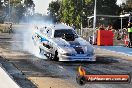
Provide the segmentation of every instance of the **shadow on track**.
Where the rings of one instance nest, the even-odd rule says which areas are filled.
[[[80,65],[93,64],[108,64],[119,63],[119,60],[113,57],[104,57],[106,56],[102,57],[98,56],[96,59],[96,61],[63,61],[59,62],[53,61],[50,63],[55,63],[63,66],[64,65],[76,66]]]

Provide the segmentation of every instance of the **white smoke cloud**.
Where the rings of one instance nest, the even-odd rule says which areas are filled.
[[[119,6],[120,6],[124,3],[125,3],[125,5],[127,0],[117,0],[116,4]]]
[[[15,32],[13,35],[12,41],[13,40],[14,41],[18,41],[16,43],[12,43],[12,45],[11,49],[14,50],[18,50],[24,52],[22,51],[26,52],[25,51],[32,54],[33,55],[37,57],[42,59],[46,59],[46,57],[42,54],[39,53],[39,47],[34,45],[32,38],[32,36],[35,30],[36,30],[35,27],[36,26],[39,28],[45,27],[45,25],[50,25],[53,23],[49,21],[50,22],[39,22],[37,21],[35,22],[36,21],[28,23],[22,24],[17,25],[22,27],[20,27],[13,31]]]

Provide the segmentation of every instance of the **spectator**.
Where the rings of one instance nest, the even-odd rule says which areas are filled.
[[[129,41],[128,47],[132,47],[132,24],[130,20],[128,23],[128,24],[127,28]]]
[[[13,23],[10,23],[9,30],[9,34],[12,33],[13,33],[12,24]]]
[[[99,30],[105,30],[104,25],[100,25]]]
[[[112,30],[113,29],[112,25],[108,25],[107,30]]]

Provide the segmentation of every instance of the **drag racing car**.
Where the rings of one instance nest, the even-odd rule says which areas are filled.
[[[41,28],[35,30],[32,36],[32,40],[33,40],[35,46],[38,46],[39,50],[40,53],[43,54],[49,58],[47,59],[58,61],[95,61],[96,59],[93,46],[88,42],[79,36],[72,27],[68,26],[64,24],[55,24],[57,25],[48,26]]]

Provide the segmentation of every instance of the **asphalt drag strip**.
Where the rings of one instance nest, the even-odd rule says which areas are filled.
[[[20,55],[20,57],[17,53],[18,56],[6,57],[7,61],[11,63],[20,71],[25,75],[27,79],[31,80],[37,87],[42,88],[61,88],[62,86],[65,88],[102,88],[112,88],[111,86],[113,86],[113,88],[125,88],[123,87],[130,88],[131,84],[87,84],[84,86],[82,86],[82,87],[77,84],[75,79],[78,72],[78,70],[77,70],[79,66],[83,66],[86,70],[88,74],[106,74],[110,73],[112,74],[117,73],[115,74],[122,73],[128,73],[132,74],[132,70],[127,70],[130,69],[131,69],[132,65],[131,62],[125,60],[125,61],[120,62],[120,60],[116,59],[118,60],[108,57],[100,57],[96,58],[99,60],[96,62],[58,62],[50,61],[38,58],[31,55],[25,54],[27,55]],[[19,78],[18,80],[20,81]]]
[[[26,77],[21,71],[16,68],[18,67],[15,67],[12,63],[8,62],[8,60],[2,57],[0,57],[0,62],[2,65],[2,66],[8,73],[12,78],[14,81],[15,79],[15,81],[20,87],[25,88],[37,88],[36,85],[33,84],[30,80],[26,79]]]
[[[87,73],[90,74],[127,74],[129,73],[132,77],[132,61],[128,59],[124,59],[127,57],[123,57],[119,55],[117,57],[115,53],[105,52],[107,51],[97,49],[96,51],[97,57],[97,61],[95,62],[59,62],[51,61],[37,57],[30,53],[26,51],[23,51],[22,46],[21,48],[23,40],[14,40],[6,38],[7,39],[0,39],[0,53],[1,59],[0,57],[0,62],[7,71],[8,73],[12,75],[13,79],[23,88],[131,88],[132,84],[132,83],[128,84],[87,84],[83,86],[78,85],[76,82],[76,76],[78,73],[78,68],[79,66],[83,66]],[[16,46],[14,47],[12,49],[12,46]]]

